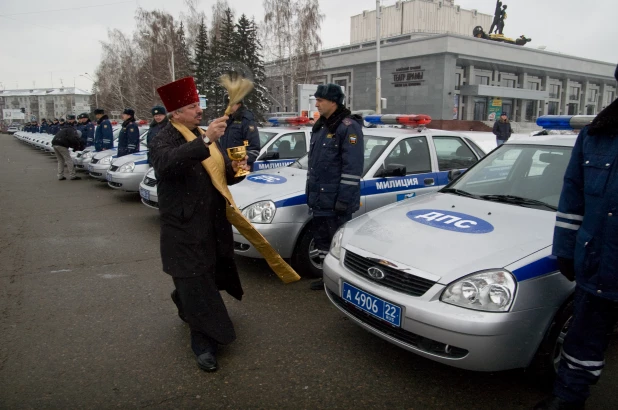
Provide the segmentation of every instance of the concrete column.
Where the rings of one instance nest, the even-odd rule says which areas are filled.
[[[588,99],[588,91],[590,88],[590,83],[587,81],[585,81],[580,89],[580,101],[578,109],[578,114],[582,115],[586,114],[587,108],[586,106],[589,104]]]
[[[464,120],[471,121],[474,119],[474,97],[472,96],[464,96],[463,99],[465,106],[465,118],[461,118]]]
[[[598,111],[600,111],[607,106],[611,102],[605,101],[606,97],[605,95],[607,90],[607,86],[605,83],[601,83],[599,89],[598,107]]]
[[[471,66],[464,67],[464,78],[466,82],[467,85],[474,85],[475,83],[475,70],[473,65],[469,65]]]
[[[569,85],[570,83],[568,79],[563,79],[562,82],[561,86],[562,90],[560,106],[560,110],[559,114],[561,115],[565,115],[568,113],[567,104],[569,100]]]

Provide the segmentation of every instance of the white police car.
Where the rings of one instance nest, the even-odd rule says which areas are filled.
[[[265,127],[259,128],[259,134],[261,150],[259,155],[253,165],[252,171],[272,169],[290,165],[300,158],[307,154],[309,147],[311,132],[311,128],[303,126],[310,121],[308,117],[289,117],[283,118],[278,117],[267,120],[275,126],[271,127]]]
[[[372,128],[364,130],[364,168],[361,184],[361,200],[360,209],[355,216],[404,199],[435,191],[447,184],[449,171],[465,169],[477,162],[485,154],[470,138],[460,133],[426,129],[406,129]],[[321,265],[313,241],[313,236],[309,222],[311,218],[306,203],[305,192],[308,159],[306,156],[290,166],[269,171],[257,171],[246,177],[244,181],[230,187],[236,203],[243,213],[284,258],[291,258],[292,266],[303,275],[316,275],[320,273]],[[259,252],[238,232],[234,230],[235,252],[239,255],[261,258]],[[377,116],[364,118],[371,121],[397,121],[393,116]]]
[[[114,148],[103,151],[97,152],[93,155],[87,167],[90,177],[103,181],[106,181],[106,172],[110,167],[112,162],[117,156],[117,144]],[[148,149],[145,141],[149,127],[139,127],[140,133],[140,152]]]
[[[142,181],[139,186],[139,190],[142,203],[149,208],[158,209],[157,181],[155,175],[154,168],[150,168],[144,176]]]
[[[577,136],[573,134],[515,138],[497,148],[453,182],[438,192],[394,204],[366,214],[349,222],[336,233],[324,265],[324,279],[327,296],[333,304],[365,329],[392,343],[432,360],[464,369],[483,371],[496,371],[538,365],[537,370],[552,371],[559,360],[560,347],[571,317],[570,299],[574,286],[558,272],[555,258],[551,255],[554,225],[565,172]],[[538,125],[564,126],[565,119],[540,117]],[[573,117],[571,124],[582,119]]]

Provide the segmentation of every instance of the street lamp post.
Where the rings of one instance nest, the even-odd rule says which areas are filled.
[[[376,113],[379,114],[381,113],[381,72],[380,61],[381,57],[380,55],[381,31],[380,0],[376,0],[376,47],[377,51],[376,78]]]

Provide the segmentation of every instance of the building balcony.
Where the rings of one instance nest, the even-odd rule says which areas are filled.
[[[569,98],[570,101],[575,101],[579,100],[579,96],[577,95],[570,95]]]
[[[549,94],[549,98],[554,99],[558,99],[559,97],[559,93],[554,93],[550,92]]]

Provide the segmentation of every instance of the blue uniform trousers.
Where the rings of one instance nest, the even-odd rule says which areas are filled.
[[[323,260],[329,252],[332,239],[334,235],[339,228],[340,227],[351,219],[351,214],[337,214],[339,215],[325,216],[313,216],[312,225],[315,246],[318,250],[320,259]]]
[[[557,378],[554,387],[554,394],[566,401],[576,403],[583,403],[590,395],[590,385],[596,384],[599,379],[605,363],[604,356],[617,317],[616,312],[618,302],[600,297],[577,287],[575,292],[574,307],[574,316],[570,325],[565,339]]]

